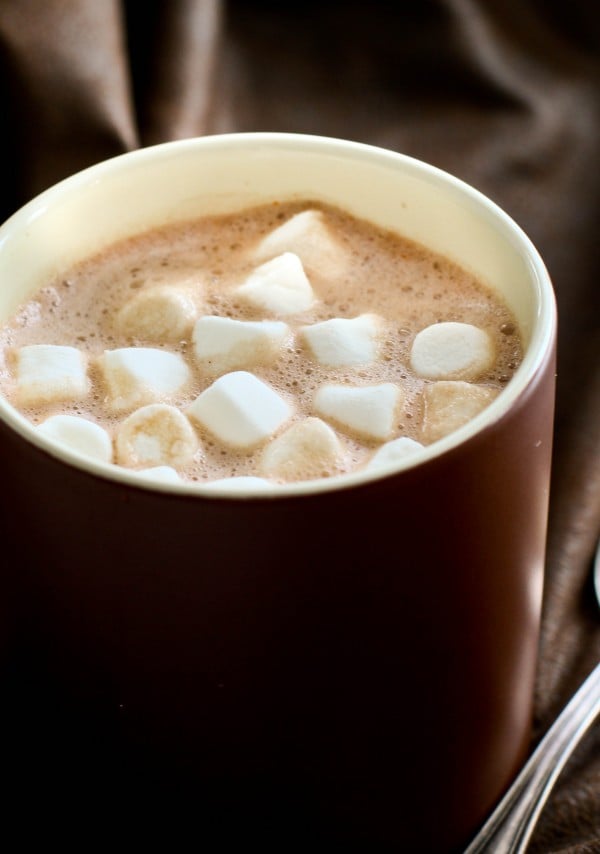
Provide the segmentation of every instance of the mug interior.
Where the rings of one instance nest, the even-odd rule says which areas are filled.
[[[116,157],[74,175],[35,198],[0,227],[0,323],[6,320],[45,283],[85,258],[119,240],[151,228],[201,216],[231,213],[275,200],[311,199],[328,203],[420,243],[461,265],[504,298],[519,323],[524,346],[524,359],[512,380],[491,405],[465,426],[395,466],[373,473],[359,472],[323,480],[272,487],[272,495],[321,491],[377,479],[432,458],[464,441],[502,416],[533,379],[551,345],[555,320],[554,298],[547,271],[537,251],[517,224],[493,202],[473,188],[441,170],[404,155],[359,143],[304,135],[255,133],[215,136],[167,143]],[[120,467],[88,460],[43,438],[7,401],[0,399],[0,417],[28,440],[59,458],[93,473],[151,490],[208,492],[217,496],[221,491],[204,485],[154,483]]]

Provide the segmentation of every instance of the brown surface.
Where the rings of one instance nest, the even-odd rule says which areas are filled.
[[[543,254],[556,287],[559,312],[559,368],[555,450],[544,615],[537,684],[535,740],[542,733],[600,655],[600,632],[588,576],[600,522],[600,383],[597,281],[598,253],[600,99],[598,82],[600,35],[594,3],[575,0],[567,4],[545,0],[441,0],[410,4],[339,2],[304,3],[187,1],[133,3],[87,0],[1,0],[0,7],[0,92],[4,106],[2,214],[6,215],[48,184],[101,158],[142,145],[191,135],[238,130],[273,130],[318,133],[375,143],[425,159],[469,181],[499,203],[523,226]],[[570,762],[540,822],[530,849],[534,852],[593,852],[600,848],[600,741],[597,727]],[[8,664],[5,685],[23,700],[13,718],[36,728],[35,705],[42,692],[51,708],[65,702],[44,683],[43,661],[37,651],[24,678],[24,653]],[[72,745],[99,757],[102,748],[85,743],[83,726],[73,713]],[[24,755],[26,765],[42,745],[34,737]],[[62,754],[58,748],[45,759],[49,763]]]

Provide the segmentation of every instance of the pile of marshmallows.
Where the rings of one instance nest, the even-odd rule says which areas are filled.
[[[389,382],[371,385],[324,384],[316,391],[313,402],[314,416],[294,421],[294,406],[247,368],[272,363],[291,342],[294,331],[282,319],[248,321],[219,316],[200,316],[192,294],[182,286],[159,286],[138,292],[120,311],[115,322],[120,332],[155,341],[180,340],[192,330],[193,356],[210,378],[217,377],[184,411],[166,402],[182,391],[191,380],[191,370],[182,356],[159,348],[133,346],[105,351],[98,361],[106,389],[110,412],[129,414],[119,423],[114,441],[106,430],[86,417],[63,414],[53,415],[36,428],[41,434],[88,457],[109,463],[114,461],[157,480],[179,482],[178,469],[188,465],[200,450],[194,424],[204,429],[222,445],[245,453],[264,445],[258,473],[210,482],[225,488],[259,488],[278,481],[318,478],[337,471],[345,453],[338,435],[327,422],[349,433],[380,445],[366,464],[371,470],[392,464],[424,446],[408,437],[396,438],[398,414],[405,398],[400,386]],[[411,349],[411,368],[418,377],[436,381],[425,385],[424,442],[435,441],[470,420],[496,396],[497,390],[471,382],[487,370],[494,361],[494,348],[488,333],[468,323],[439,322],[418,332]],[[308,310],[317,300],[304,269],[316,252],[322,262],[336,252],[336,243],[318,211],[307,210],[292,217],[265,237],[257,249],[257,258],[269,257],[235,290],[236,296],[272,318],[288,318]],[[75,347],[41,344],[20,347],[15,354],[16,405],[30,407],[84,399],[91,391],[87,356]],[[324,367],[341,368],[364,366],[377,359],[384,321],[372,313],[352,318],[336,318],[297,328],[297,334],[310,357]]]

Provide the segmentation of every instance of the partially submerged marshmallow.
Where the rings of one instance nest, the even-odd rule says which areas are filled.
[[[279,316],[285,316],[299,313],[307,310],[313,305],[315,298],[312,287],[304,271],[300,258],[295,253],[285,252],[255,269],[241,286],[236,289],[237,294],[252,305],[260,309],[265,310]]]
[[[176,286],[156,286],[139,292],[127,302],[123,306],[116,316],[115,323],[120,332],[133,336],[158,342],[179,340],[189,333],[197,313],[196,305],[190,289]]]
[[[400,388],[391,382],[371,386],[359,387],[332,384],[322,386],[315,394],[314,407],[321,416],[336,423],[352,432],[368,439],[382,440],[391,439],[396,429],[396,421],[399,409],[403,402],[404,396]]]
[[[349,255],[327,225],[321,211],[309,209],[293,216],[262,239],[255,250],[255,257],[262,259],[270,258],[285,252],[292,252],[299,256],[306,268],[325,275],[330,279],[342,275],[348,267]]]
[[[87,359],[81,351],[73,347],[56,345],[36,344],[22,347],[16,351],[16,396],[18,404],[22,406],[32,406],[61,401],[84,399],[90,389],[90,384],[87,374]]]
[[[267,479],[255,476],[235,476],[207,482],[202,485],[212,489],[218,489],[227,492],[235,493],[240,492],[260,492],[270,488],[274,485]]]
[[[366,470],[375,470],[392,467],[412,456],[424,448],[422,444],[408,437],[400,437],[382,445],[371,457],[366,466]]]
[[[436,380],[474,380],[481,376],[493,363],[495,355],[493,342],[487,332],[471,324],[455,322],[440,322],[427,327],[419,332],[414,339],[411,352],[411,365],[416,374],[422,378]]]
[[[258,364],[266,364],[276,359],[286,338],[290,335],[289,327],[281,321],[242,321],[220,316],[205,316],[198,319],[194,327],[193,342],[195,356],[205,369],[213,373],[217,373]]]
[[[247,371],[238,371],[223,375],[197,397],[187,410],[189,416],[208,430],[223,443],[237,448],[249,448],[262,442],[274,434],[293,414],[292,407],[269,386]]]
[[[366,365],[375,361],[382,327],[382,319],[373,314],[364,314],[351,319],[335,318],[300,328],[300,334],[315,360],[324,366],[335,367]]]
[[[162,465],[138,470],[134,473],[141,476],[145,479],[162,483],[182,483],[182,479],[176,470],[170,466]]]
[[[422,437],[426,443],[434,442],[453,432],[467,423],[489,405],[498,396],[499,390],[491,387],[473,384],[461,381],[440,381],[425,386],[423,394],[424,402],[424,415],[422,431]]]
[[[106,351],[98,361],[104,374],[109,396],[109,405],[115,410],[119,411],[168,398],[178,392],[190,379],[190,371],[184,360],[178,355],[161,349],[137,347],[132,347]]]
[[[266,447],[261,460],[261,469],[267,476],[286,481],[308,480],[330,476],[340,471],[344,456],[344,450],[334,430],[318,418],[310,417],[302,421],[295,423]]]
[[[106,430],[99,425],[86,418],[72,415],[58,414],[47,419],[36,428],[38,432],[64,447],[68,448],[89,458],[107,463],[112,461],[113,451],[111,438]]]
[[[170,466],[175,468],[183,466],[191,462],[198,448],[197,437],[187,418],[175,407],[164,404],[151,404],[137,410],[126,418],[119,427],[116,436],[117,461],[122,465],[135,468],[140,467]]]

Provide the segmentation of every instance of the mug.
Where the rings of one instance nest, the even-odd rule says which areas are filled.
[[[125,710],[128,736],[145,751],[191,769],[206,806],[226,813],[245,840],[274,838],[374,851],[453,851],[463,846],[517,772],[529,745],[545,551],[555,377],[555,305],[549,277],[535,248],[513,220],[480,192],[438,169],[395,152],[349,141],[291,134],[249,133],[177,141],[122,155],[80,172],[39,195],[0,228],[1,320],[63,269],[123,237],[187,218],[232,212],[277,199],[318,199],[408,237],[457,262],[501,294],[518,320],[524,344],[524,361],[501,394],[471,422],[418,454],[386,469],[235,495],[200,485],[152,483],[130,471],[85,459],[42,436],[5,400],[0,400],[0,443],[5,550],[17,556],[3,572],[14,621],[35,612],[29,623],[44,653],[49,676],[102,710]]]

